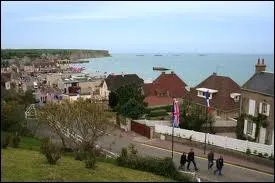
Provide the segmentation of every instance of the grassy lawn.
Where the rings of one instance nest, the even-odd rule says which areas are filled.
[[[9,147],[9,148],[1,150],[2,155],[1,160],[2,158],[2,168],[1,181],[174,181],[167,178],[149,173],[130,169],[117,166],[113,164],[104,162],[97,162],[95,170],[85,168],[84,162],[74,160],[73,158],[68,156],[64,156],[58,161],[57,165],[51,165],[46,162],[46,158],[37,151],[32,151],[25,149],[14,149]],[[31,142],[35,144],[37,142]]]
[[[19,146],[20,148],[34,150],[39,151],[40,147],[40,140],[35,138],[21,136],[21,140]],[[10,134],[11,136],[11,133],[5,132],[2,131],[1,134],[2,137],[5,134]]]

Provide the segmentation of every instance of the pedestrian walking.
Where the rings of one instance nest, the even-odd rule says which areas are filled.
[[[195,162],[194,157],[194,153],[192,147],[190,151],[188,154],[187,160],[188,160],[187,170],[191,170],[189,168],[191,162],[192,162],[194,166],[196,171],[198,170],[198,169]]]
[[[212,167],[214,163],[213,160],[214,162],[214,154],[212,150],[210,150],[210,152],[208,154],[208,169],[212,168]]]
[[[218,171],[220,176],[221,174],[222,176],[221,172],[223,165],[223,158],[220,154],[220,156],[216,161],[216,168],[218,168],[214,171],[214,175],[216,175],[217,170]]]
[[[186,154],[184,151],[183,154],[181,156],[180,165],[179,169],[185,170],[185,165],[187,160],[186,155]]]

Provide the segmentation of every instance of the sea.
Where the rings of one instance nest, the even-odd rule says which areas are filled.
[[[255,73],[255,65],[259,57],[264,58],[264,62],[267,66],[266,71],[274,73],[274,55],[262,55],[228,54],[202,54],[204,55],[196,54],[161,54],[157,55],[148,53],[144,54],[116,54],[111,54],[113,57],[94,58],[90,58],[88,63],[80,64],[86,68],[85,73],[99,74],[103,75],[104,73],[108,75],[112,73],[117,74],[136,74],[147,83],[151,82],[161,74],[161,71],[154,71],[152,67],[163,67],[169,69],[171,69],[165,73],[175,72],[189,87],[194,87],[215,72],[217,75],[224,76],[228,76],[241,86]]]

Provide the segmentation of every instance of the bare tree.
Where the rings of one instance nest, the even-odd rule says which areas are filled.
[[[96,140],[107,132],[107,130],[113,130],[110,120],[113,114],[106,110],[102,104],[94,102],[89,102],[80,98],[79,100],[72,102],[66,100],[60,103],[51,103],[47,104],[39,110],[38,115],[38,119],[47,123],[60,138],[62,142],[64,147],[66,147],[65,140],[67,138],[77,146],[80,148],[94,148]]]

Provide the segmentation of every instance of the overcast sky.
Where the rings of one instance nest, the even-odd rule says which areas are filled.
[[[60,2],[28,2],[24,1],[20,2],[1,2],[1,48],[68,48],[91,49],[106,49],[113,53],[162,52],[180,52],[225,53],[273,53],[274,47],[274,2],[266,2],[262,1],[256,2],[190,2],[183,1],[173,2],[99,2],[72,2],[68,1]]]

